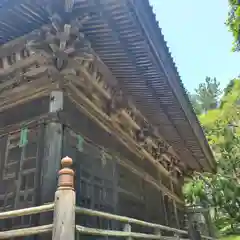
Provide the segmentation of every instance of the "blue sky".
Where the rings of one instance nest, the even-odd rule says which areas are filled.
[[[228,0],[200,0],[202,1],[186,0],[181,1],[175,0],[150,0],[150,2],[156,15],[158,21],[176,64],[183,83],[188,90],[193,91],[205,78],[205,76],[216,77],[221,82],[221,86],[225,87],[229,80],[239,75],[240,73],[240,53],[235,53],[231,52],[232,36],[224,24],[227,15],[228,5]]]

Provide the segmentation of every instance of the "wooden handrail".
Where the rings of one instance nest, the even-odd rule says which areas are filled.
[[[188,236],[188,232],[185,230],[178,229],[162,225],[132,218],[113,214],[94,210],[81,207],[76,207],[76,213],[82,214],[90,216],[95,216],[118,221],[123,223],[140,225],[141,226],[153,228],[155,230],[163,230],[171,232],[173,232],[175,236],[182,235]],[[138,233],[118,231],[99,229],[86,227],[78,225],[76,225],[76,229],[78,232],[93,235],[107,236],[124,237],[133,237],[137,238],[154,239],[160,239],[162,235],[157,235]],[[216,240],[216,239],[208,236],[202,235],[200,236],[204,239],[211,240]],[[162,237],[167,238],[166,236],[162,236]]]
[[[44,233],[51,232],[53,227],[53,224],[49,224],[51,225],[46,225],[33,227],[17,229],[0,232],[0,239],[8,239],[16,237],[32,236],[33,235]],[[27,208],[9,211],[4,212],[0,213],[0,220],[23,216],[34,214],[42,213],[52,211],[54,208],[54,203],[51,203],[40,206]]]
[[[76,230],[80,233],[98,236],[118,237],[131,237],[135,238],[152,239],[173,239],[174,237],[175,236],[170,236],[172,237],[158,235],[141,233],[133,232],[128,232],[111,230],[99,229],[87,227],[79,225],[76,225]],[[202,236],[203,239],[213,240],[217,240],[213,238],[211,238],[213,237]],[[189,239],[187,238],[178,238],[182,240],[185,239]]]
[[[40,206],[33,207],[21,209],[9,211],[3,212],[0,213],[0,220],[5,219],[17,217],[29,215],[34,214],[42,213],[52,211],[54,208],[54,203],[50,203],[48,204],[47,204]]]
[[[130,232],[118,231],[112,230],[108,230],[92,228],[76,225],[76,230],[79,232],[84,234],[88,234],[98,236],[118,237],[131,237],[135,238],[152,239],[158,239],[162,238],[162,237],[158,235],[142,233]]]
[[[0,239],[10,239],[16,237],[30,236],[33,235],[44,233],[51,232],[53,227],[53,226],[51,223],[50,225],[46,225],[34,227],[26,228],[19,229],[6,231],[0,232]]]
[[[188,234],[188,232],[187,231],[169,227],[167,226],[162,225],[148,222],[132,218],[124,216],[117,215],[99,211],[94,210],[80,207],[76,207],[76,213],[80,213],[85,215],[102,217],[103,218],[114,220],[126,223],[136,224],[141,226],[150,227],[156,229],[164,230],[173,232],[179,234]]]

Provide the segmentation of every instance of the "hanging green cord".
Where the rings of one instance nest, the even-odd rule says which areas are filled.
[[[19,146],[20,147],[24,147],[28,142],[28,138],[27,140],[28,134],[28,128],[25,128],[21,129],[20,137]]]
[[[77,135],[78,142],[77,147],[77,149],[81,152],[83,152],[83,146],[84,140],[82,136],[81,135]]]

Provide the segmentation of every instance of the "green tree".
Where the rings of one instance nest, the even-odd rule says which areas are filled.
[[[223,96],[220,102],[220,108],[222,108],[225,102],[225,99],[227,95],[231,92],[234,86],[235,80],[235,79],[231,80],[230,81],[224,89],[223,92]]]
[[[232,90],[234,86],[235,80],[234,78],[233,80],[231,80],[225,88],[224,91],[224,96],[228,95]]]
[[[198,173],[194,175],[193,180],[187,183],[184,188],[184,192],[187,202],[191,204],[201,204],[205,206],[208,205],[214,209],[214,219],[217,227],[220,229],[230,226],[233,233],[235,231],[240,222],[240,151],[240,107],[239,103],[240,97],[240,80],[234,79],[231,88],[224,95],[221,100],[222,104],[221,108],[210,110],[206,113],[201,115],[199,119],[205,131],[206,136],[213,151],[217,162],[217,174],[206,173],[202,174]]]
[[[197,116],[211,109],[215,109],[216,108],[218,104],[218,100],[221,93],[220,84],[215,78],[206,77],[204,83],[198,84],[200,85],[196,88],[194,93],[187,92],[190,101]]]
[[[189,92],[187,92],[187,93],[189,97],[189,99],[191,103],[196,115],[200,115],[203,111],[201,104],[199,103],[197,99],[198,99],[197,95],[196,94],[192,94]]]
[[[199,84],[198,88],[195,89],[196,95],[196,101],[201,105],[201,109],[206,112],[206,111],[217,108],[218,103],[218,99],[221,93],[220,84],[215,78],[206,77],[205,82],[203,83]]]

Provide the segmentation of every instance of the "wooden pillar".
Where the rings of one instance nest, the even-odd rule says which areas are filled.
[[[55,195],[54,218],[53,225],[52,240],[74,240],[75,234],[75,197],[76,199],[74,188],[74,171],[70,168],[72,164],[72,159],[68,157],[64,157],[61,162],[62,168],[59,172],[58,187]]]
[[[41,204],[48,202],[52,202],[54,198],[54,194],[57,184],[57,173],[60,168],[60,164],[58,160],[62,158],[62,155],[63,129],[62,124],[58,122],[51,122],[46,125],[45,131],[45,135],[44,140],[45,140],[44,149],[44,156],[42,166],[42,173],[41,196]],[[57,113],[63,109],[63,92],[59,90],[51,92],[50,96],[49,113]]]
[[[173,208],[174,208],[173,211],[174,209],[174,214],[176,226],[174,227],[179,228],[180,228],[179,220],[178,215],[177,208],[175,200],[172,200]],[[173,184],[172,180],[170,180],[171,188],[172,193],[175,193]]]

